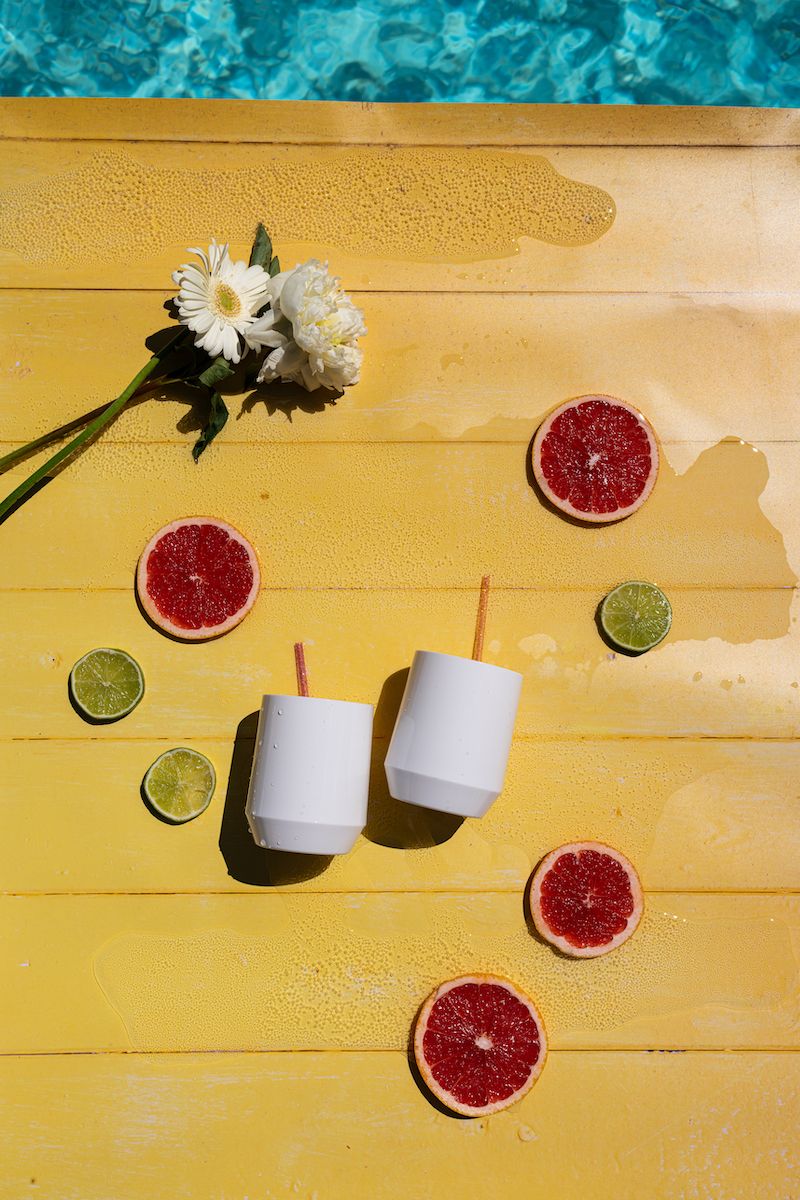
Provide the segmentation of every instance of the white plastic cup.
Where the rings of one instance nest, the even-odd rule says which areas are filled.
[[[246,810],[247,820],[256,844],[265,848],[309,854],[331,855],[349,852],[366,823],[372,740],[373,707],[368,704],[286,695],[263,696]]]
[[[417,651],[414,658],[385,763],[390,793],[394,798],[415,805],[464,817],[482,817],[503,789],[523,677],[517,672],[470,659],[428,651]]]

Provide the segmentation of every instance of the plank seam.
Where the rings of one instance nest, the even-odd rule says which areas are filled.
[[[560,732],[528,734],[522,733],[513,735],[515,742],[673,742],[723,742],[757,744],[798,744],[798,735],[705,734],[603,733],[595,732],[577,733],[565,731]],[[24,735],[8,735],[0,737],[0,744],[53,743],[88,743],[105,742],[110,744],[119,743],[174,743],[176,739],[151,735],[122,737],[118,735],[111,737],[86,735],[66,736]],[[228,733],[193,734],[194,741],[216,741],[232,743],[235,739],[235,731]],[[380,741],[388,741],[388,735],[374,739]]]
[[[295,885],[251,885],[250,890],[232,889],[185,889],[180,891],[153,889],[119,891],[111,890],[75,890],[71,891],[7,890],[0,892],[0,899],[13,898],[33,899],[46,898],[129,898],[138,900],[144,897],[201,897],[241,897],[263,900],[274,894],[284,896],[349,896],[353,897],[400,896],[472,897],[517,895],[521,889],[517,883],[504,887],[466,887],[424,888],[420,887],[348,888],[308,888]],[[779,888],[643,888],[645,896],[702,897],[778,897],[793,898],[800,895],[800,883],[797,887]]]
[[[408,1051],[401,1048],[373,1047],[318,1047],[314,1048],[282,1049],[235,1048],[231,1049],[159,1049],[137,1050],[130,1049],[32,1050],[0,1050],[0,1059],[29,1059],[86,1057],[142,1059],[155,1056],[164,1057],[171,1056],[178,1057],[193,1056],[219,1060],[221,1056],[243,1056],[260,1057],[280,1055],[288,1056],[307,1055],[394,1055],[408,1058]],[[800,1048],[782,1045],[665,1047],[636,1047],[616,1045],[555,1047],[549,1044],[547,1054],[628,1054],[637,1056],[651,1054],[714,1054],[719,1055],[742,1054],[787,1054],[800,1056]]]
[[[645,151],[730,150],[743,152],[784,150],[788,152],[800,149],[800,141],[760,142],[720,141],[572,141],[568,140],[500,141],[420,141],[395,137],[378,140],[353,141],[336,138],[324,141],[303,138],[255,139],[200,137],[135,137],[111,133],[104,136],[84,136],[77,129],[74,133],[54,134],[0,134],[0,145],[24,144],[37,145],[72,143],[82,146],[101,146],[110,145],[190,147],[214,146],[242,148],[301,148],[309,150],[387,150],[411,148],[418,150],[487,150],[515,152],[540,149],[551,153],[562,150]]]
[[[268,437],[236,440],[229,439],[216,445],[218,450],[232,451],[240,447],[262,449],[266,446],[287,448],[338,447],[447,446],[490,446],[519,447],[522,451],[530,445],[530,438],[504,438],[486,439],[454,437],[445,437],[412,439],[406,438],[272,439]],[[187,437],[161,438],[116,438],[104,436],[100,445],[126,447],[138,446],[187,446]],[[756,447],[778,445],[800,446],[800,438],[769,438],[754,437],[745,439],[728,438],[722,440],[734,445],[743,440]],[[661,439],[660,446],[676,448],[701,446],[714,449],[721,443],[712,439],[678,440]],[[0,438],[0,444],[9,447],[24,445],[32,438]],[[53,440],[53,444],[66,441],[72,434]],[[536,416],[531,421],[531,431],[535,431]],[[227,399],[239,398],[235,396],[227,395]],[[40,436],[34,432],[32,437]]]
[[[348,287],[348,294],[355,296],[471,296],[548,297],[666,297],[671,299],[692,298],[700,296],[715,297],[746,297],[750,299],[800,299],[800,289],[761,291],[736,289],[730,290],[713,289],[709,290],[663,289],[622,290],[552,289],[507,289],[475,288],[431,289],[409,288],[381,289]],[[175,291],[165,286],[160,288],[132,285],[99,287],[95,285],[61,285],[55,288],[51,284],[24,286],[0,282],[0,295],[5,292],[50,292],[77,293],[90,292],[101,294],[121,292],[135,294],[173,295]],[[475,265],[491,260],[474,260]],[[44,268],[44,264],[24,264],[29,267],[40,265]]]
[[[265,585],[259,589],[259,595],[317,593],[383,593],[400,595],[465,593],[471,595],[475,593],[474,584],[449,584],[426,586],[381,584],[371,585]],[[682,584],[670,583],[670,591],[677,593],[707,593],[792,592],[800,590],[800,584],[783,583],[767,584]],[[0,587],[0,594],[102,594],[129,595],[132,588],[120,586],[59,586]],[[594,596],[607,585],[600,581],[596,586],[580,586],[548,587],[533,585],[493,584],[492,593],[555,595],[569,594]]]
[[[624,289],[613,290],[549,289],[534,290],[516,289],[497,290],[493,289],[461,288],[444,289],[424,288],[391,289],[387,288],[360,288],[348,287],[348,294],[355,295],[394,296],[398,294],[413,296],[473,296],[478,295],[527,297],[557,296],[593,298],[598,296],[639,297],[657,296],[675,299],[698,296],[740,297],[746,299],[800,297],[800,289],[755,290],[751,289],[700,289],[696,290],[678,289],[653,290],[643,289],[638,290]],[[175,294],[175,289],[165,285],[161,287],[133,285],[123,287],[87,285],[29,285],[0,283],[0,292],[36,293],[41,292],[69,294],[91,292],[100,295],[113,292],[170,296]],[[485,260],[472,260],[477,264]]]
[[[49,892],[4,892],[0,894],[4,898],[106,898],[110,896],[123,897],[138,900],[143,897],[228,896],[260,903],[269,895],[278,891],[308,898],[324,893],[316,890],[296,887],[273,888],[254,885],[249,891],[222,891],[206,890],[193,892],[153,891],[135,892],[103,891]],[[796,896],[800,889],[734,889],[726,888],[711,892],[701,889],[688,889],[676,888],[654,889],[644,888],[645,894],[680,898],[685,896],[708,895],[737,897],[742,896]],[[406,887],[402,889],[370,889],[352,887],[331,890],[330,894],[348,895],[355,898],[386,894],[391,895],[416,896],[435,895],[441,897],[463,898],[465,889],[444,888],[433,892],[429,889],[417,887]],[[471,895],[515,895],[520,889],[515,885],[507,888],[475,888],[465,890]]]

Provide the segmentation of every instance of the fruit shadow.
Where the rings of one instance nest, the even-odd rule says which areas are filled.
[[[79,716],[84,723],[93,726],[102,726],[113,725],[131,714],[125,713],[118,717],[110,718],[101,718],[95,717],[84,711],[77,702],[73,694],[70,684],[68,682],[67,687],[67,692],[70,705],[75,713]]]
[[[456,1121],[468,1121],[476,1119],[468,1115],[456,1112],[450,1109],[430,1090],[419,1069],[414,1051],[414,1038],[417,1023],[424,1004],[419,1006],[409,1033],[406,1049],[407,1059],[411,1076],[418,1089],[427,1102],[438,1112],[442,1115]]]
[[[598,523],[577,518],[565,512],[552,503],[547,496],[543,493],[536,480],[533,468],[533,450],[536,434],[535,432],[528,445],[526,452],[526,477],[530,486],[545,509],[562,520],[577,528],[584,529],[598,528]],[[603,522],[602,527],[606,528],[611,527],[627,519],[623,517],[616,520]]]
[[[430,810],[396,800],[390,795],[385,770],[385,759],[410,670],[406,668],[395,672],[385,680],[375,710],[370,779],[370,790],[367,823],[362,835],[371,843],[394,849],[420,849],[442,844],[452,837],[464,821],[462,817]]]
[[[139,790],[141,799],[145,807],[151,815],[162,823],[172,828],[179,828],[184,822],[172,820],[167,816],[157,810],[151,803],[145,789],[144,781],[143,779]]]
[[[142,605],[138,590],[138,583],[137,579],[138,567],[134,574],[132,587],[136,605],[140,615],[149,627],[168,640],[178,645],[185,646],[202,646],[210,642],[216,641],[230,631],[226,630],[221,633],[201,638],[182,638],[159,626],[151,617]]]
[[[304,854],[264,849],[255,844],[246,821],[245,808],[254,754],[259,713],[255,711],[241,721],[237,729],[219,838],[219,847],[230,876],[240,882],[259,887],[282,887],[304,882],[320,875],[331,864],[332,856]]]
[[[610,639],[603,627],[601,615],[602,606],[604,601],[602,599],[597,606],[594,615],[594,621],[601,639],[614,653],[626,657],[637,658],[647,651],[634,650],[621,647]]]
[[[523,890],[522,899],[523,915],[526,926],[531,937],[540,945],[544,947],[558,958],[573,965],[592,960],[583,959],[567,954],[542,936],[537,929],[532,916],[530,900],[530,892],[535,875],[546,855],[543,855],[534,866]]]

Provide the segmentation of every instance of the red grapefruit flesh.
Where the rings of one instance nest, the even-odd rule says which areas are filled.
[[[543,1069],[547,1050],[546,1035],[541,1018],[533,1002],[508,980],[489,975],[473,975],[456,978],[440,985],[425,1003],[417,1019],[414,1038],[414,1054],[419,1071],[432,1094],[450,1110],[465,1116],[483,1116],[507,1108],[527,1093]]]
[[[534,874],[529,891],[529,906],[532,919],[539,934],[565,954],[575,957],[595,957],[608,953],[626,941],[637,928],[643,912],[643,893],[637,873],[630,862],[618,851],[601,843],[587,841],[562,845],[545,857]]]
[[[252,608],[259,590],[260,576],[258,562],[252,546],[234,527],[220,520],[208,517],[191,517],[174,521],[160,529],[150,540],[142,553],[137,570],[137,590],[142,606],[154,624],[171,635],[184,640],[201,640],[219,636],[236,626]]]
[[[627,403],[605,395],[586,395],[566,402],[550,413],[536,433],[532,453],[533,472],[538,486],[551,503],[566,514],[583,521],[601,523],[619,520],[637,511],[649,496],[655,483],[659,462],[657,443],[653,430],[643,415]]]

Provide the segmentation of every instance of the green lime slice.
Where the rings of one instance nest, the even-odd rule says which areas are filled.
[[[144,693],[144,678],[139,664],[128,654],[122,650],[109,648],[98,648],[89,652],[76,662],[70,673],[69,684],[72,697],[80,712],[88,718],[97,721],[114,721],[130,713],[140,701]]]
[[[147,800],[156,813],[172,823],[184,823],[200,815],[208,806],[215,790],[216,774],[212,764],[203,754],[181,746],[167,751],[158,757],[149,768],[144,778],[143,789]]]
[[[672,619],[672,609],[666,595],[655,585],[640,581],[631,581],[622,584],[609,593],[603,601],[600,610],[600,619],[603,630],[611,641],[620,648],[639,653],[649,650],[663,640],[670,628]]]

